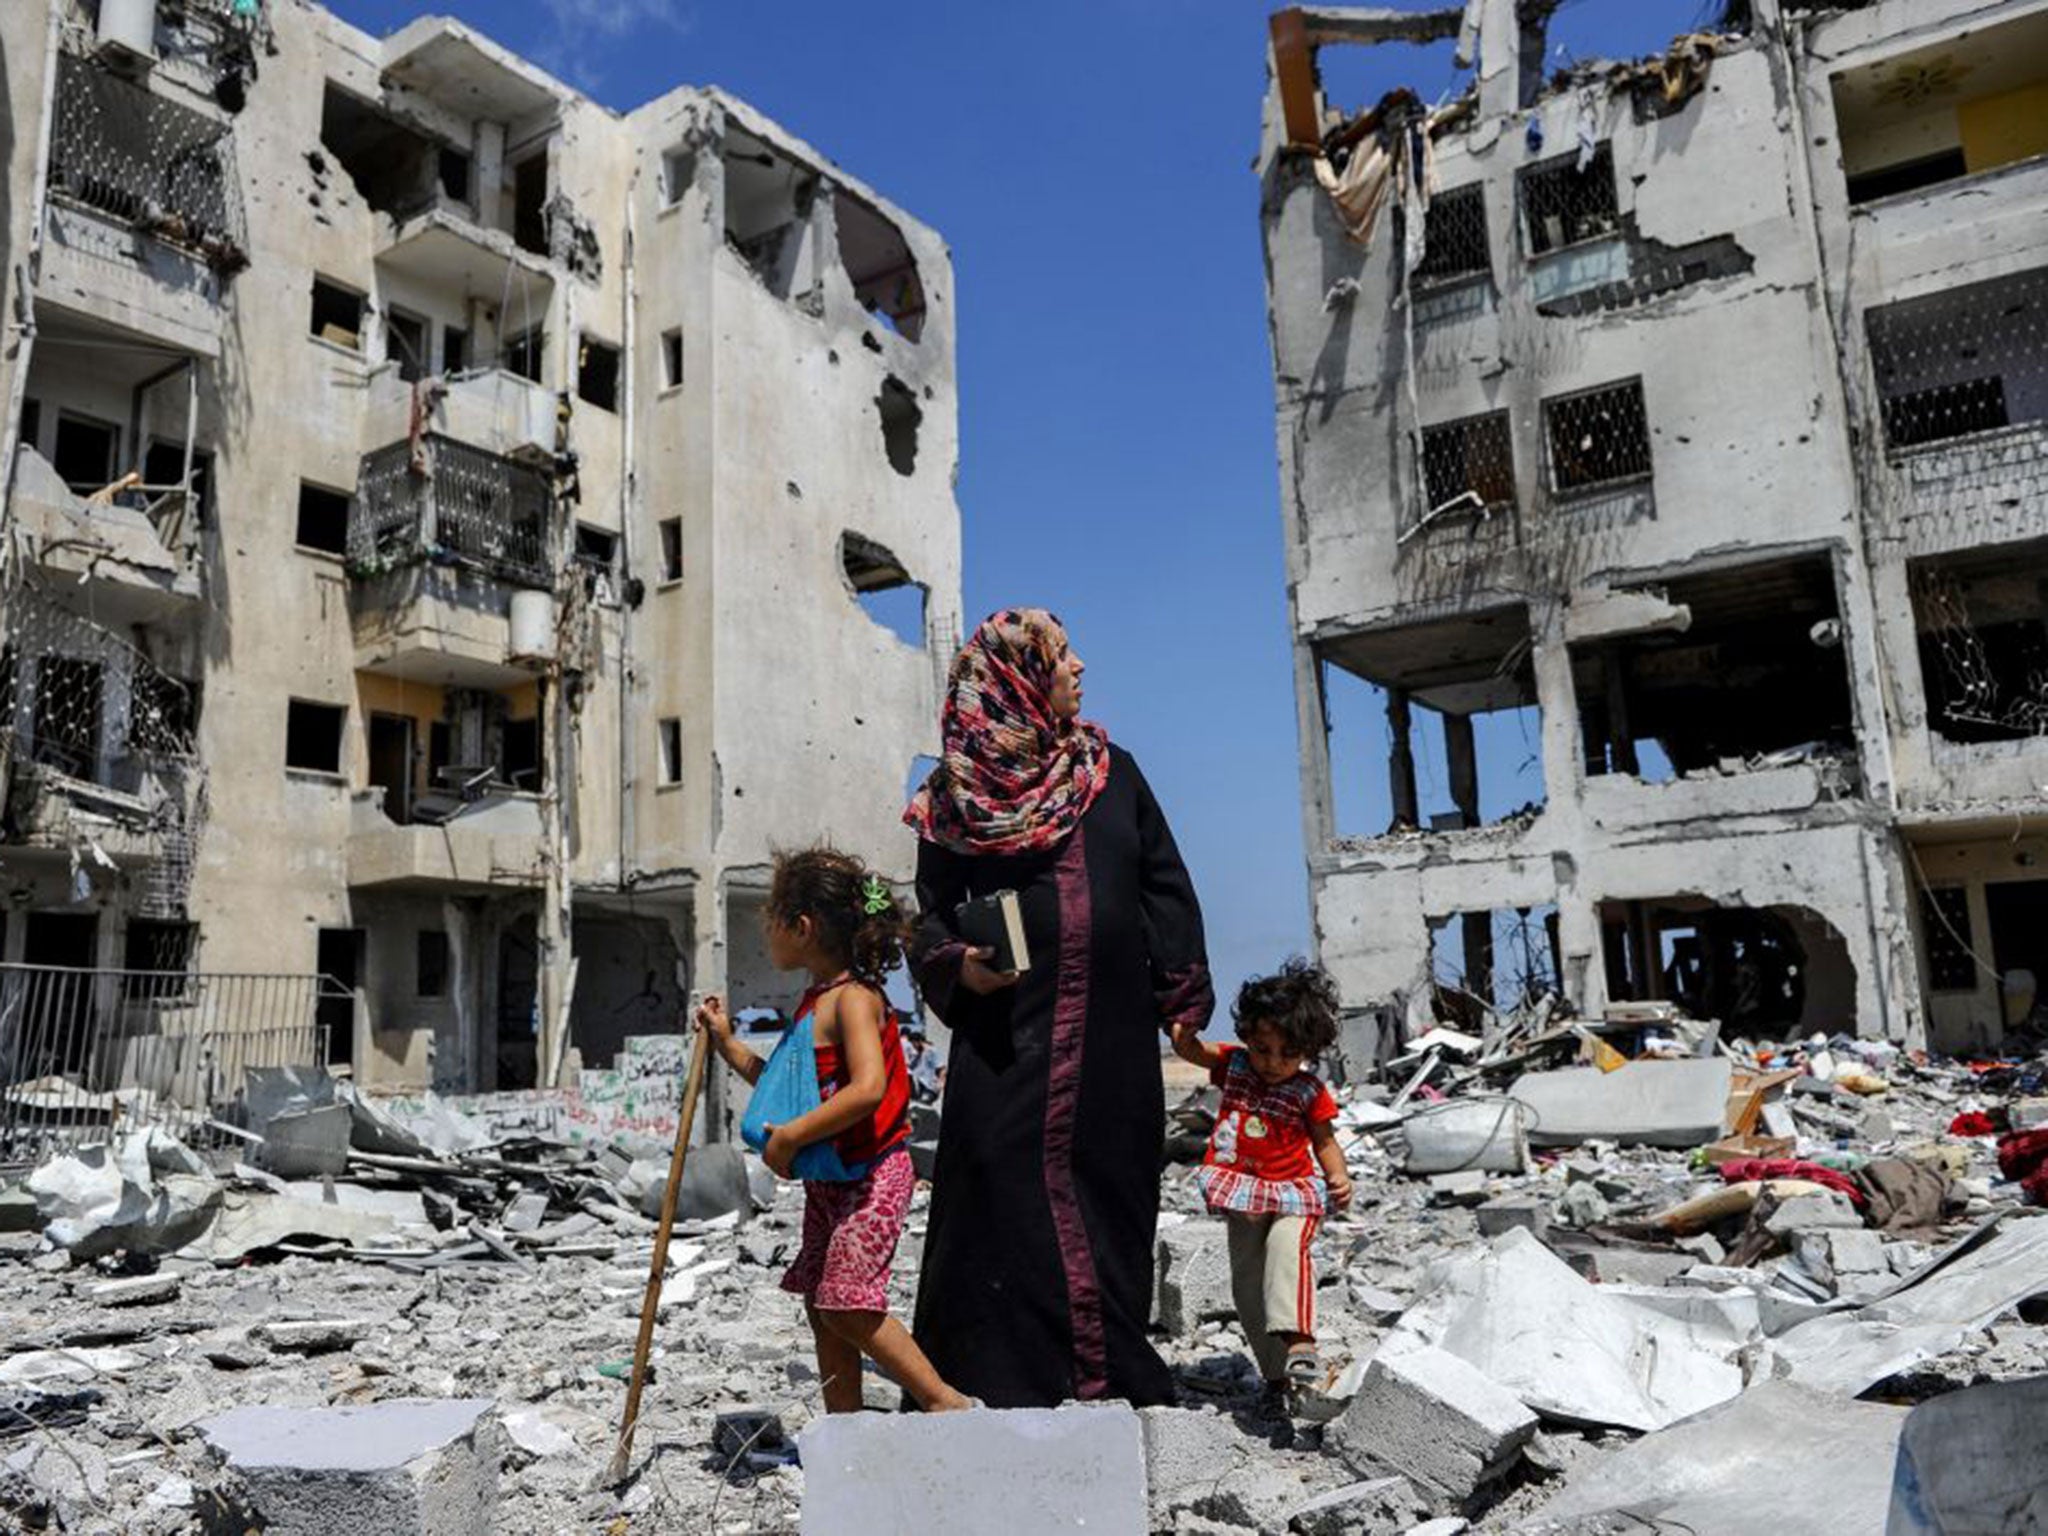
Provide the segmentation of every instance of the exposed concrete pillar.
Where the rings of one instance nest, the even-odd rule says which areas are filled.
[[[688,1007],[711,993],[727,993],[727,905],[724,875],[718,872],[697,886],[692,903],[692,935]],[[707,1064],[699,1139],[707,1143],[729,1139],[733,1128],[728,1124],[730,1097],[724,1064],[714,1056]]]
[[[1465,990],[1490,1005],[1494,1002],[1494,953],[1491,912],[1482,911],[1459,914],[1464,955]]]
[[[1391,738],[1389,754],[1390,792],[1393,824],[1397,827],[1414,827],[1419,825],[1419,808],[1412,740],[1412,721],[1409,696],[1405,689],[1389,688],[1387,692],[1387,714]]]
[[[1311,644],[1296,643],[1294,650],[1304,841],[1311,862],[1327,848],[1335,830],[1334,802],[1332,793],[1328,711],[1322,678],[1322,665]],[[1293,604],[1290,596],[1290,623],[1293,617]]]
[[[1479,788],[1472,718],[1464,714],[1445,714],[1444,725],[1450,792],[1455,808],[1462,813],[1469,828],[1481,825]]]
[[[473,167],[477,221],[483,228],[494,229],[500,225],[504,168],[505,133],[504,124],[480,120],[476,126]]]

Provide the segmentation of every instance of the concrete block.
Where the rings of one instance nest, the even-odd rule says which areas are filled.
[[[1155,1271],[1155,1322],[1172,1335],[1185,1336],[1206,1319],[1234,1316],[1225,1231],[1220,1221],[1197,1221],[1164,1230],[1158,1236]]]
[[[1726,1257],[1726,1250],[1719,1240],[1710,1233],[1701,1233],[1677,1239],[1673,1245],[1682,1252],[1692,1256],[1699,1264],[1706,1266],[1719,1266]]]
[[[1249,1439],[1229,1415],[1192,1409],[1151,1407],[1140,1410],[1151,1526],[1170,1529],[1179,1515],[1190,1514],[1230,1525],[1260,1529],[1275,1528],[1313,1492],[1298,1472],[1276,1465],[1260,1455],[1264,1445]]]
[[[1325,1431],[1325,1446],[1361,1476],[1399,1474],[1441,1497],[1462,1502],[1480,1485],[1500,1473],[1537,1428],[1537,1417],[1523,1404],[1468,1363],[1442,1350],[1424,1347],[1376,1355],[1351,1406]]]
[[[1387,1476],[1351,1483],[1318,1495],[1288,1511],[1286,1529],[1294,1536],[1355,1536],[1359,1531],[1410,1530],[1427,1512],[1427,1504],[1404,1477]]]
[[[1488,1200],[1477,1208],[1476,1217],[1478,1228],[1482,1236],[1489,1238],[1516,1227],[1524,1228],[1540,1239],[1547,1235],[1548,1219],[1542,1201],[1531,1195],[1507,1195]]]
[[[1770,1235],[1789,1239],[1794,1233],[1815,1228],[1862,1228],[1862,1219],[1848,1198],[1833,1189],[1799,1195],[1783,1202],[1766,1218],[1765,1227]]]
[[[1839,1284],[1850,1277],[1889,1274],[1890,1269],[1882,1236],[1877,1232],[1861,1228],[1820,1228],[1795,1232],[1792,1241],[1793,1251],[1801,1266],[1819,1279]]]
[[[1610,1073],[1590,1066],[1524,1074],[1510,1089],[1510,1096],[1530,1109],[1530,1142],[1537,1145],[1574,1145],[1596,1138],[1619,1143],[1688,1148],[1714,1139],[1720,1133],[1733,1075],[1728,1059],[1717,1057],[1670,1060],[1638,1060]]]
[[[1365,1282],[1362,1278],[1354,1276],[1347,1281],[1347,1292],[1354,1312],[1368,1323],[1385,1324],[1395,1321],[1407,1307],[1407,1302],[1395,1294]]]
[[[308,1354],[328,1352],[347,1348],[367,1337],[373,1324],[367,1319],[331,1319],[319,1319],[279,1321],[260,1324],[251,1330],[251,1337],[274,1350]]]
[[[1484,1172],[1474,1169],[1429,1176],[1428,1182],[1433,1201],[1458,1204],[1480,1204],[1486,1197],[1487,1177]]]
[[[332,1536],[370,1530],[386,1536],[487,1536],[495,1529],[497,1449],[489,1399],[396,1399],[362,1407],[313,1408],[243,1406],[199,1423],[208,1444],[240,1481],[242,1497],[268,1536]]]
[[[98,1305],[111,1307],[156,1304],[176,1300],[182,1290],[182,1278],[175,1274],[155,1274],[112,1280],[92,1285],[86,1293],[87,1299]]]
[[[1139,1532],[1148,1529],[1144,1442],[1137,1413],[1121,1404],[1003,1411],[981,1410],[935,1415],[850,1414],[815,1417],[798,1436],[804,1479],[801,1536],[870,1536],[879,1532],[945,1532],[949,1536],[1011,1536],[1017,1532]]]

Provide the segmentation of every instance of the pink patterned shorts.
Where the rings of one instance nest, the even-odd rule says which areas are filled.
[[[908,1151],[901,1147],[887,1154],[858,1182],[807,1182],[802,1242],[797,1256],[780,1283],[782,1289],[804,1296],[814,1308],[830,1311],[887,1312],[890,1271],[916,1181]]]

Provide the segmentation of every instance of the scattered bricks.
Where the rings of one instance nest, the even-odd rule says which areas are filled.
[[[1535,1197],[1526,1195],[1507,1195],[1488,1200],[1477,1208],[1476,1217],[1479,1232],[1483,1237],[1491,1238],[1515,1227],[1525,1228],[1540,1240],[1546,1236],[1548,1223],[1542,1202]]]
[[[1146,1462],[1139,1417],[1130,1407],[1120,1404],[938,1414],[840,1414],[815,1417],[798,1436],[804,1477],[801,1536],[866,1536],[878,1532],[944,1532],[948,1536],[1007,1536],[1024,1531],[1134,1532],[1147,1530]]]
[[[262,1323],[251,1330],[251,1337],[273,1350],[307,1354],[315,1354],[345,1349],[366,1338],[373,1326],[369,1319],[312,1319]]]
[[[156,1304],[176,1300],[182,1289],[182,1280],[177,1274],[157,1274],[108,1281],[88,1287],[87,1299],[97,1304],[110,1307]]]
[[[315,1408],[244,1406],[201,1422],[200,1431],[240,1485],[238,1497],[268,1536],[338,1536],[346,1532],[375,1531],[382,1536],[488,1536],[495,1528],[497,1447],[495,1426],[484,1418],[493,1405],[489,1399],[398,1399],[359,1407]]]
[[[1205,1319],[1234,1316],[1225,1230],[1220,1222],[1191,1222],[1162,1231],[1157,1244],[1156,1270],[1155,1321],[1171,1335],[1186,1336]]]
[[[1787,1238],[1799,1231],[1820,1228],[1860,1228],[1863,1224],[1861,1217],[1847,1197],[1833,1190],[1826,1190],[1815,1193],[1795,1196],[1782,1202],[1765,1220],[1765,1229],[1772,1237]]]
[[[1171,1529],[1179,1515],[1190,1514],[1229,1525],[1263,1530],[1275,1528],[1314,1491],[1298,1474],[1262,1458],[1263,1443],[1248,1438],[1226,1414],[1192,1409],[1151,1407],[1139,1410],[1145,1457],[1151,1527]]]
[[[1537,1417],[1522,1403],[1462,1359],[1433,1347],[1376,1356],[1354,1401],[1325,1432],[1325,1446],[1362,1477],[1398,1473],[1432,1493],[1459,1503],[1504,1469],[1537,1428]]]

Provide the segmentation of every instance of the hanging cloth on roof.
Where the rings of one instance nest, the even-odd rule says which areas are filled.
[[[1342,173],[1335,169],[1328,157],[1319,154],[1313,162],[1318,181],[1328,193],[1342,223],[1353,241],[1367,245],[1393,183],[1396,157],[1374,140],[1355,147]]]

